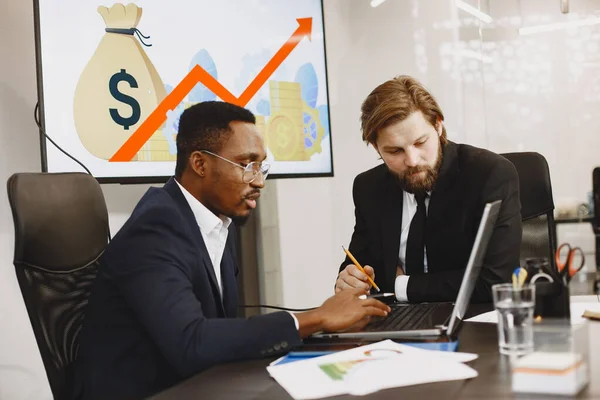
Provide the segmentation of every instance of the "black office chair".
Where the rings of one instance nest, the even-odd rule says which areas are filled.
[[[521,213],[523,224],[523,231],[520,257],[521,265],[525,265],[526,258],[548,257],[550,265],[556,270],[554,256],[556,249],[556,231],[553,213],[554,207],[549,169],[546,160],[541,154],[534,152],[522,152],[520,153],[506,153],[502,155],[514,164],[519,176],[519,181],[521,208]]]
[[[593,189],[593,200],[594,214],[592,222],[592,225],[595,236],[595,244],[596,264],[596,268],[600,270],[600,166],[593,169],[592,179]]]
[[[594,293],[600,294],[600,279],[598,276],[598,271],[600,271],[600,166],[593,169],[592,177],[593,191],[593,199],[594,215],[592,221],[592,226],[595,237],[595,252],[596,268],[597,274],[593,286]]]
[[[54,398],[61,399],[66,398],[71,372],[71,366],[78,353],[78,337],[82,323],[84,310],[87,305],[90,287],[97,273],[98,261],[108,242],[109,233],[108,214],[102,191],[97,181],[92,176],[81,173],[20,173],[10,177],[8,181],[8,196],[13,215],[15,230],[15,242],[14,263],[16,274]]]

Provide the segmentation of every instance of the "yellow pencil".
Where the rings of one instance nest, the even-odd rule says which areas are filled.
[[[342,247],[344,251],[357,268],[367,276],[367,278],[371,285],[375,288],[377,292],[381,291],[379,288],[371,278],[365,271],[361,265],[360,264],[348,250],[342,246]]]

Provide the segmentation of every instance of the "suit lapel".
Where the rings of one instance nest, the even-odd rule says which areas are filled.
[[[403,203],[403,193],[401,188],[396,182],[394,177],[388,173],[389,178],[384,185],[385,192],[382,213],[382,238],[383,256],[386,287],[393,288],[396,275],[396,270],[398,263]]]
[[[448,223],[447,217],[453,213],[447,208],[454,207],[454,203],[452,200],[452,192],[456,192],[456,181],[459,173],[457,144],[449,141],[443,150],[443,158],[438,179],[432,192],[429,204],[425,229],[425,243],[427,258],[429,272],[434,272],[438,270],[438,264],[436,264],[436,258],[430,254],[430,250],[436,245],[432,242],[434,235],[426,233],[429,232],[435,232],[438,227]]]
[[[219,287],[216,278],[213,267],[212,262],[209,257],[204,242],[202,242],[201,251],[201,262],[209,274],[210,282],[214,300],[221,315],[225,316],[225,310]]]
[[[225,315],[224,307],[216,277],[208,252],[198,225],[189,204],[174,179],[173,177],[165,184],[164,189],[170,194],[184,214],[185,218],[188,222],[192,233],[194,236],[194,241],[197,245],[201,259],[200,262],[203,266],[208,274],[213,295],[218,308],[223,315]]]

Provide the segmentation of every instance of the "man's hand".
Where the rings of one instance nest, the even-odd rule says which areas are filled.
[[[333,332],[337,331],[344,330],[356,324],[357,322],[364,321],[361,327],[365,325],[368,321],[370,316],[377,316],[384,317],[391,311],[390,307],[380,301],[373,298],[361,299],[357,297],[366,293],[361,289],[354,289],[350,290],[345,290],[326,300],[319,309],[324,316],[323,331]]]
[[[367,278],[367,273],[374,282],[375,278],[374,269],[368,265],[364,266],[365,274],[361,271],[353,264],[349,264],[338,276],[335,287],[335,292],[338,293],[346,289],[362,289],[365,291],[370,291],[371,286]]]
[[[378,300],[372,298],[360,299],[359,296],[367,293],[362,289],[349,289],[336,294],[325,301],[322,306],[314,310],[303,313],[296,314],[299,324],[301,337],[306,337],[313,333],[320,331],[332,332],[345,330],[351,327],[354,329],[360,329],[369,322],[369,317],[374,316],[385,317],[392,310],[388,306]]]

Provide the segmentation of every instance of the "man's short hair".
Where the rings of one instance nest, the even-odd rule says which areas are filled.
[[[233,132],[230,124],[235,121],[255,124],[256,120],[252,112],[242,107],[230,103],[219,101],[205,101],[190,107],[183,112],[179,121],[179,128],[176,140],[177,148],[177,157],[175,173],[175,177],[181,177],[191,155],[194,151],[205,150],[218,154],[225,142]]]
[[[387,81],[375,88],[362,103],[361,110],[361,120],[362,138],[366,143],[375,144],[380,130],[408,118],[414,111],[421,111],[426,119],[435,127],[438,120],[443,121],[444,117],[439,105],[431,94],[415,79],[409,76],[402,75]],[[440,140],[443,145],[447,143],[446,131],[444,126]]]

